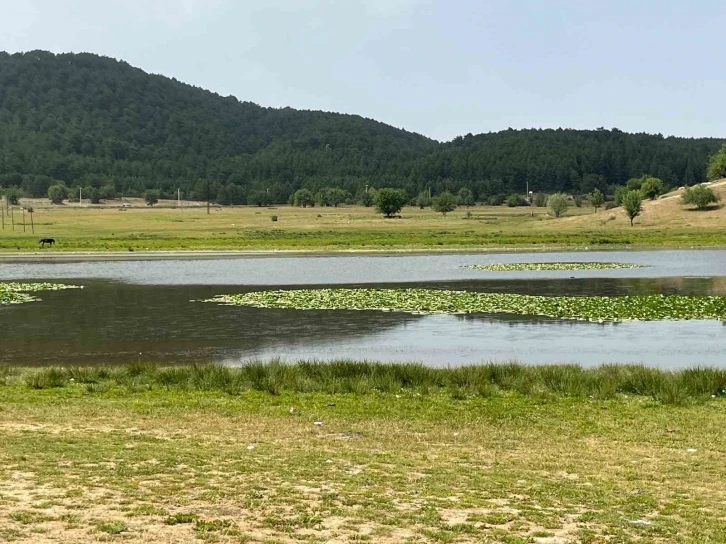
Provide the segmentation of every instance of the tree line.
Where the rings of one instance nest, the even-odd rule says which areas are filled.
[[[647,175],[661,180],[667,188],[704,182],[711,171],[708,163],[725,141],[711,138],[679,138],[645,134],[628,134],[618,130],[511,130],[479,135],[470,134],[442,143],[359,116],[281,108],[269,108],[212,93],[162,76],[148,74],[121,61],[90,54],[59,54],[35,51],[17,54],[0,53],[0,187],[13,189],[33,197],[47,196],[51,187],[65,186],[72,195],[80,188],[91,198],[110,198],[114,195],[141,196],[148,190],[158,191],[161,198],[175,198],[179,189],[185,198],[216,201],[222,204],[269,204],[292,203],[298,190],[309,190],[314,204],[323,205],[365,201],[370,190],[388,187],[404,191],[410,202],[447,192],[458,196],[463,189],[476,202],[501,203],[523,196],[528,188],[537,193],[589,194],[596,189],[609,196],[631,179]]]

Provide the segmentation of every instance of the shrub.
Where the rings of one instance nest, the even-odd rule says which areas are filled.
[[[498,206],[502,205],[505,201],[507,197],[503,194],[496,194],[498,195],[494,195],[489,198],[488,203],[491,206]]]
[[[699,210],[705,210],[710,204],[719,202],[720,198],[711,188],[701,184],[686,189],[681,198],[682,203],[694,205]]]
[[[64,200],[68,198],[69,191],[65,184],[60,183],[55,185],[50,186],[48,190],[48,197],[53,204],[61,204]]]
[[[271,221],[273,222],[277,222],[278,220],[278,216],[276,215],[271,215]]]
[[[546,207],[547,205],[547,201],[549,197],[549,195],[545,193],[537,193],[537,194],[535,198],[535,205],[538,207]]]
[[[508,207],[514,207],[526,205],[526,201],[519,195],[514,192],[506,197],[505,201]]]

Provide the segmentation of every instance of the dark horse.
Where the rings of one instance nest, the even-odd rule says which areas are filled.
[[[50,245],[52,247],[55,242],[55,239],[53,238],[43,238],[39,240],[39,242],[41,245],[41,247],[45,247],[45,245],[46,243]]]

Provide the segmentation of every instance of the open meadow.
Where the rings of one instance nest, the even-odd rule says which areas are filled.
[[[637,367],[605,367],[584,372],[573,367],[527,367],[496,365],[457,370],[432,370],[417,366],[339,365],[286,367],[261,364],[237,371],[215,367],[104,367],[6,371],[0,387],[0,540],[31,542],[379,542],[630,543],[725,542],[726,496],[722,481],[726,436],[722,431],[726,377],[723,372],[683,372],[674,374]]]
[[[271,207],[212,207],[209,215],[203,205],[187,202],[179,209],[173,200],[149,209],[139,198],[99,205],[67,204],[53,207],[47,200],[23,200],[20,205],[34,208],[33,219],[26,211],[23,225],[21,209],[13,211],[14,231],[8,216],[4,217],[4,229],[0,230],[0,251],[11,252],[39,250],[38,238],[55,237],[57,245],[45,252],[86,251],[224,250],[276,250],[331,251],[477,249],[526,249],[648,247],[703,247],[726,246],[726,208],[718,207],[704,211],[693,211],[680,204],[680,192],[675,192],[644,203],[644,210],[632,228],[622,208],[607,210],[571,206],[565,217],[557,219],[550,216],[547,208],[474,206],[460,207],[445,216],[430,209],[404,208],[399,218],[385,219],[372,208],[352,206],[300,208],[282,205]],[[726,181],[712,185],[717,192],[726,196]]]

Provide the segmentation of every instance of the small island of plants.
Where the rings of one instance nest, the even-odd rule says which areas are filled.
[[[79,288],[78,286],[62,284],[46,283],[23,283],[12,282],[8,283],[0,283],[0,305],[14,304],[18,304],[36,301],[38,299],[28,293],[40,291],[53,291],[58,290]]]
[[[530,271],[565,271],[588,270],[621,269],[629,269],[642,268],[642,265],[627,263],[603,262],[549,262],[537,263],[529,262],[527,263],[511,263],[479,264],[465,265],[463,268],[493,272]]]
[[[313,290],[285,290],[252,292],[235,295],[220,295],[205,302],[211,302],[260,308],[283,308],[305,310],[363,310],[396,311],[417,314],[464,314],[468,313],[533,315],[564,319],[586,320],[599,322],[610,321],[634,321],[710,319],[723,320],[726,316],[726,297],[661,295],[605,296],[582,297],[572,296],[540,296],[427,289],[317,289]]]

